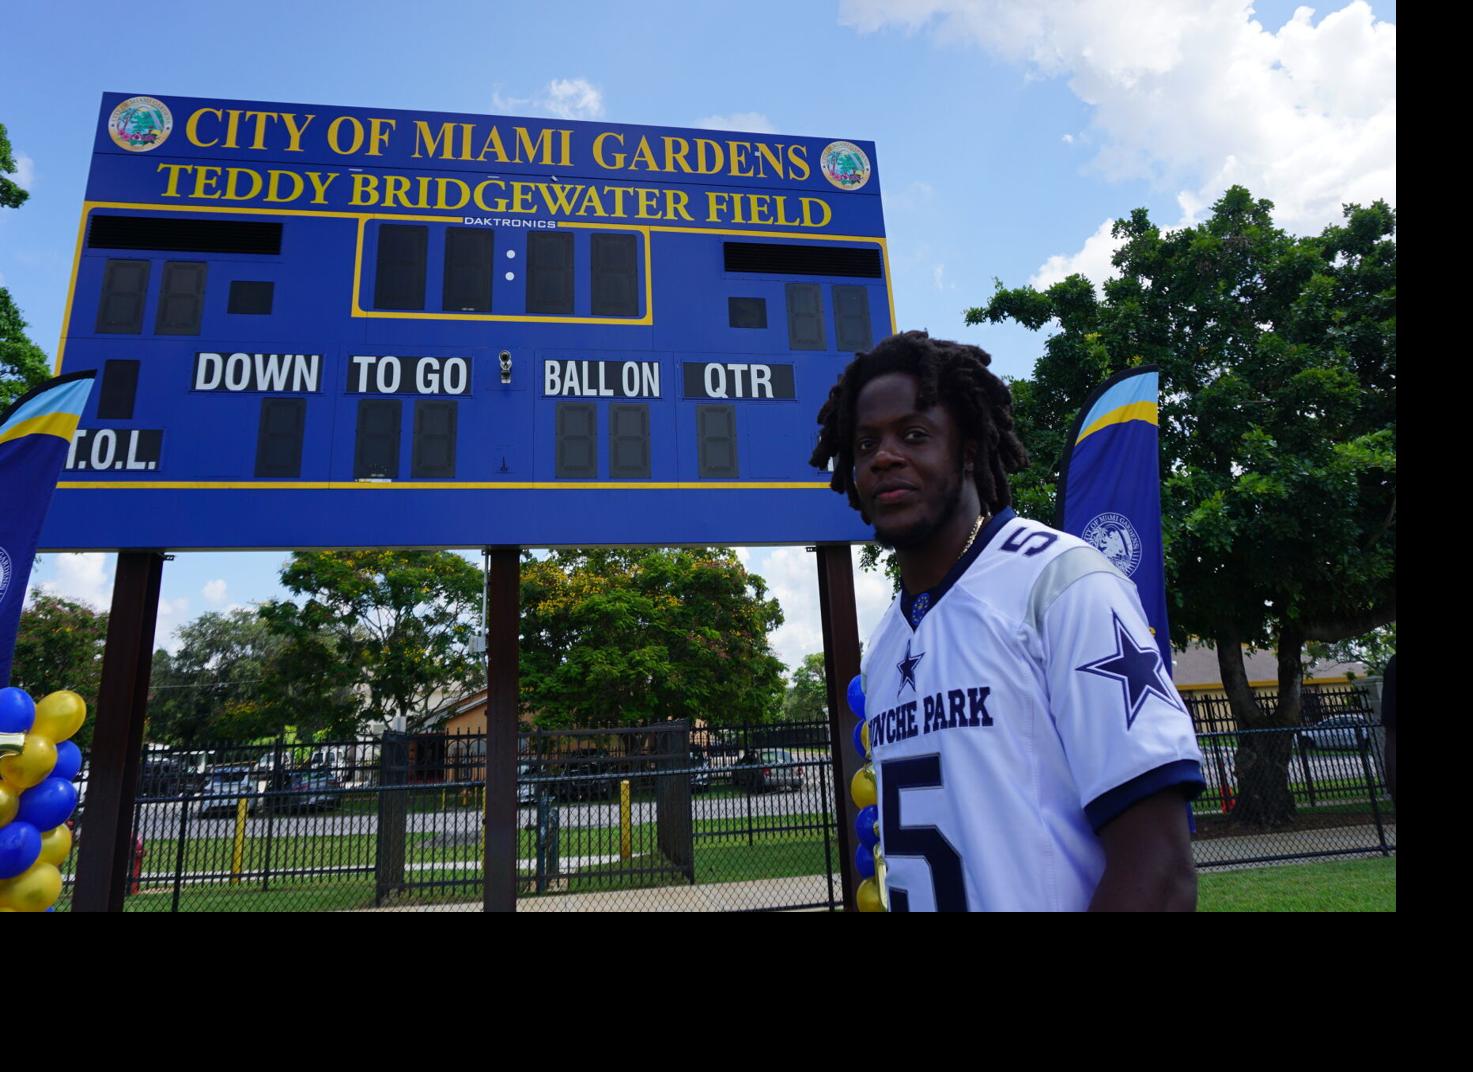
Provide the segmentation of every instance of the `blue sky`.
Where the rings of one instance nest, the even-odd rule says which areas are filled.
[[[48,352],[58,339],[99,97],[105,91],[590,119],[873,140],[881,164],[898,321],[986,347],[1002,375],[1027,376],[1043,339],[1016,327],[965,328],[962,310],[985,301],[995,285],[1047,284],[1077,269],[1098,280],[1109,272],[1108,221],[1144,205],[1165,226],[1194,221],[1232,181],[1277,202],[1281,224],[1304,233],[1331,222],[1343,201],[1395,200],[1395,4],[1358,2],[1317,8],[1233,0],[821,0],[540,4],[431,0],[414,3],[258,0],[246,6],[154,1],[142,9],[76,2],[22,4],[8,13],[0,60],[0,109],[32,198],[21,210],[0,212],[0,275]],[[158,644],[198,613],[276,596],[279,553],[180,554],[165,569]],[[772,637],[778,655],[791,664],[821,647],[813,557],[798,547],[741,552],[782,601],[789,622]],[[112,557],[49,555],[30,581],[105,607],[110,591]],[[858,576],[862,634],[888,602],[888,587],[875,576]]]

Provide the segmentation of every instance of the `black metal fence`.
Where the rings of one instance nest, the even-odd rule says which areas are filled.
[[[1200,868],[1249,865],[1288,860],[1347,855],[1390,854],[1396,847],[1395,805],[1386,788],[1383,729],[1379,723],[1365,722],[1348,726],[1320,723],[1313,727],[1198,734],[1207,789],[1193,804],[1195,863]]]
[[[479,910],[483,899],[485,735],[386,735],[381,739],[303,744],[280,742],[147,751],[134,810],[135,854],[124,908],[129,911]],[[681,722],[648,727],[528,732],[519,737],[517,866],[519,911],[662,910],[744,910],[836,907],[840,903],[839,855],[827,726],[823,723],[693,730]],[[1331,714],[1312,726],[1286,730],[1199,733],[1208,790],[1193,804],[1195,858],[1200,868],[1395,851],[1395,809],[1385,789],[1380,728],[1370,721],[1344,724]],[[70,906],[72,852],[59,909]],[[86,837],[84,780],[78,838]]]
[[[1344,685],[1320,685],[1306,686],[1302,689],[1300,723],[1310,726],[1327,718],[1352,715],[1377,722],[1378,716],[1370,684],[1348,683]],[[1237,730],[1238,724],[1225,693],[1219,690],[1182,693],[1197,734],[1228,733]],[[1264,716],[1269,716],[1278,701],[1275,690],[1255,690],[1255,701]]]

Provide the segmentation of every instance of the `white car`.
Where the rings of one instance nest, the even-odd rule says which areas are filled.
[[[260,798],[260,788],[255,770],[247,766],[233,767],[219,767],[208,772],[199,807],[198,814],[202,816],[220,813],[231,815],[236,814],[239,800],[244,797],[247,801],[247,814],[253,813]]]

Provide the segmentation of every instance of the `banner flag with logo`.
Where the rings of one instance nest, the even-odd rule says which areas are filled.
[[[84,371],[52,379],[25,393],[0,415],[0,687],[8,686],[19,621],[41,528],[96,373]]]
[[[1164,554],[1161,525],[1158,408],[1159,387],[1157,366],[1147,365],[1116,373],[1095,389],[1085,403],[1069,437],[1061,467],[1055,527],[1083,538],[1107,556],[1136,586],[1168,674],[1172,666],[1165,587]]]

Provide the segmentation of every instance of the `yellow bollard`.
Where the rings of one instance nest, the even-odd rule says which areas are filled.
[[[620,823],[621,835],[620,850],[621,860],[629,860],[632,855],[631,800],[629,780],[625,779],[620,782]]]
[[[239,885],[243,864],[248,803],[246,797],[240,797],[237,806],[230,885]]]

